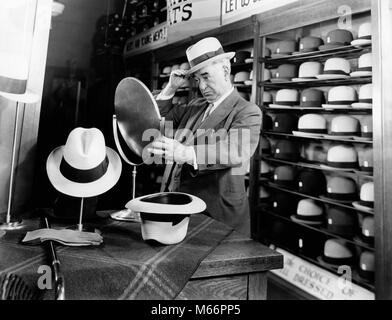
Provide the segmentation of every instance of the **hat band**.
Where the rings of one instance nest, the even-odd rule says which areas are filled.
[[[200,64],[214,57],[225,53],[222,47],[215,51],[208,52],[202,55],[197,57],[189,62],[189,63],[191,67],[192,68],[199,64]]]
[[[323,217],[322,215],[316,216],[303,216],[298,214],[296,215],[295,216],[296,219],[310,222],[321,222],[323,221]]]
[[[185,218],[189,217],[190,215],[162,214],[143,213],[139,213],[142,220],[144,220],[156,222],[171,222],[173,227],[174,226],[175,226],[182,222]]]
[[[307,101],[305,102],[301,102],[301,107],[310,107],[308,108],[315,107],[321,107],[322,103],[322,101]]]
[[[276,101],[276,104],[279,105],[290,106],[294,106],[298,104],[298,101]]]
[[[358,166],[358,162],[334,162],[328,161],[327,164],[332,167],[344,169],[348,169],[357,168]]]
[[[328,101],[328,105],[350,105],[356,102],[357,101],[352,100],[350,101],[346,100],[342,100],[340,101]]]
[[[369,103],[369,104],[373,103],[373,99],[369,98],[371,99],[359,99],[359,103]]]
[[[348,76],[350,75],[342,70],[326,70],[322,73],[325,75],[344,75]]]
[[[328,193],[328,198],[340,201],[351,201],[357,198],[357,194],[356,193],[344,194],[332,193]]]
[[[327,133],[327,129],[299,129],[299,131],[305,133],[309,133],[322,134]]]
[[[63,176],[69,180],[76,183],[89,183],[94,182],[98,180],[104,176],[107,171],[109,163],[108,157],[106,156],[103,162],[101,162],[97,167],[88,170],[84,170],[76,169],[67,163],[67,161],[63,158],[60,165],[60,171]]]
[[[357,39],[361,40],[372,40],[372,35],[368,35],[366,36],[362,36]]]
[[[27,84],[27,80],[21,80],[0,76],[0,86],[1,90],[0,91],[8,92],[14,94],[22,94],[26,92]]]
[[[361,137],[366,138],[373,138],[373,132],[367,133],[362,132],[361,135]]]
[[[360,169],[362,172],[372,172],[374,171],[374,167],[372,166],[367,166],[369,167],[363,166],[361,166]]]
[[[328,257],[324,255],[323,258],[324,261],[329,264],[336,265],[340,265],[338,266],[345,265],[349,265],[353,264],[353,258],[334,258]]]

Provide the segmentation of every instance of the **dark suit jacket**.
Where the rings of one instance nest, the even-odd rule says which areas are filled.
[[[191,194],[204,200],[207,205],[207,212],[214,218],[249,236],[250,227],[248,198],[245,189],[245,179],[246,169],[258,145],[261,126],[261,111],[259,107],[243,99],[235,89],[202,124],[202,118],[209,104],[205,99],[195,99],[186,107],[177,106],[173,107],[171,100],[157,101],[162,116],[167,121],[172,121],[175,132],[174,138],[184,144],[194,146],[199,170],[194,170],[193,166],[187,164],[183,165],[174,164],[166,166],[162,184],[162,192],[167,191],[173,192],[177,191]]]

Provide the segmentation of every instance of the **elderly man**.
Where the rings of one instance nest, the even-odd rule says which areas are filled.
[[[217,38],[205,38],[186,50],[187,57],[191,67],[189,71],[177,70],[172,72],[167,86],[156,98],[161,114],[167,121],[171,121],[176,132],[175,139],[166,137],[154,142],[148,150],[152,153],[164,157],[167,164],[162,184],[162,191],[174,191],[185,192],[199,197],[207,203],[207,213],[214,218],[226,224],[247,235],[250,233],[249,206],[247,195],[245,189],[245,178],[246,170],[259,142],[261,122],[261,112],[259,107],[241,98],[238,92],[233,86],[230,79],[231,69],[230,59],[236,54],[232,52],[226,53]],[[193,100],[185,107],[172,105],[172,99],[176,92],[190,76],[193,76],[199,88],[203,98]]]

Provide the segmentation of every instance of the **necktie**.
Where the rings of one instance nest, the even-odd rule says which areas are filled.
[[[209,116],[213,107],[214,107],[214,104],[210,104],[206,110],[202,120],[203,123]]]

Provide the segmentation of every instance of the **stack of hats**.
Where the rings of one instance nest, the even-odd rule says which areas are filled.
[[[351,44],[351,45],[360,47],[372,44],[372,26],[371,22],[367,22],[360,25],[358,33],[358,38],[352,41]]]
[[[300,101],[300,106],[303,108],[321,108],[324,103],[325,105],[325,99],[324,92],[320,90],[316,89],[306,89],[302,91]]]
[[[281,166],[277,168],[276,169],[273,175],[273,179],[274,183],[282,187],[289,188],[291,189],[294,188],[296,179],[297,172],[296,171],[293,167],[289,166]]]
[[[349,246],[347,242],[343,240],[330,239],[325,243],[324,248],[323,256],[319,258],[319,262],[324,265],[333,268],[337,268],[345,265],[350,266],[354,265],[355,259],[354,252]]]
[[[350,31],[341,29],[337,29],[330,31],[327,35],[325,45],[321,45],[319,48],[320,51],[330,50],[339,48],[340,47],[347,46],[351,44],[351,43],[354,39],[353,35]]]
[[[271,104],[270,107],[273,108],[289,108],[294,106],[299,105],[299,93],[297,90],[293,89],[283,89],[278,91],[276,95],[275,104]]]
[[[358,67],[357,71],[351,73],[351,77],[368,77],[372,76],[372,57],[373,59],[372,53],[366,53],[360,57],[358,63]]]
[[[285,41],[280,41],[277,45],[276,49],[272,55],[270,56],[273,58],[279,58],[286,57],[291,55],[295,52],[297,51],[297,42],[294,40],[283,40]]]
[[[319,142],[311,142],[308,144],[304,144],[303,147],[301,154],[301,158],[306,162],[314,164],[325,164],[327,160],[327,152],[326,148],[323,143]]]
[[[326,196],[322,197],[324,198],[338,202],[346,202],[350,203],[358,199],[357,185],[353,179],[342,177],[333,177],[328,179]]]
[[[348,138],[361,135],[360,134],[360,124],[359,120],[353,117],[344,115],[342,116],[338,116],[333,118],[331,122],[330,136],[337,138],[337,137]]]
[[[273,125],[273,132],[277,133],[286,134],[291,134],[294,132],[292,131],[297,131],[298,125],[298,119],[296,115],[290,114],[278,114],[274,120]]]
[[[359,165],[358,158],[358,154],[355,147],[346,145],[339,145],[332,147],[328,150],[327,161],[327,165],[329,168],[345,170],[353,170],[358,169]]]
[[[296,142],[288,140],[281,140],[276,144],[274,154],[274,158],[277,160],[289,161],[296,162],[298,161],[300,157],[300,153],[298,144]]]
[[[293,78],[292,81],[295,82],[299,82],[312,81],[317,80],[317,76],[319,76],[323,71],[323,65],[319,62],[305,62],[301,66],[300,65],[298,78]]]
[[[286,82],[293,81],[291,80],[298,77],[298,68],[296,65],[290,64],[283,64],[278,67],[278,68],[275,74],[275,77],[271,79],[271,82],[276,83]]]
[[[352,104],[358,102],[358,96],[357,92],[353,87],[347,86],[339,86],[331,89],[328,94],[328,103],[323,105],[324,108],[329,109],[340,109],[351,108]]]
[[[355,235],[357,230],[357,218],[354,213],[350,211],[343,208],[337,207],[331,207],[327,209],[327,231],[339,236],[352,239]]]
[[[369,182],[362,185],[360,193],[360,200],[359,202],[355,202],[353,203],[354,207],[364,210],[369,211],[373,211],[374,209],[374,195],[375,197],[374,188],[374,184],[373,182]]]
[[[302,38],[301,37],[299,44],[299,52],[294,52],[293,55],[305,53],[311,53],[309,52],[319,51],[319,47],[323,45],[324,43],[323,39],[322,39],[318,37],[310,36]]]
[[[315,114],[306,114],[299,119],[298,126],[298,131],[294,131],[293,133],[294,135],[305,136],[318,136],[329,133],[328,132],[327,121],[325,117],[321,115]]]
[[[291,216],[291,219],[295,222],[308,225],[316,226],[323,225],[325,217],[324,214],[324,209],[322,205],[313,200],[309,199],[304,199],[299,202],[296,215]]]
[[[366,251],[361,254],[360,259],[359,269],[358,273],[361,278],[366,281],[373,283],[375,278],[376,263],[375,258],[375,253]]]
[[[358,102],[352,104],[352,107],[356,109],[371,109],[373,106],[373,88],[372,84],[368,84],[361,86],[359,90],[359,98]]]
[[[325,194],[326,190],[327,183],[326,179],[324,175],[321,171],[308,170],[304,170],[299,174],[298,182],[299,192],[307,195],[317,197]]]
[[[345,79],[350,78],[351,71],[351,67],[350,63],[347,59],[341,58],[331,58],[326,61],[324,68],[324,71],[318,75],[317,76],[318,79],[322,80],[326,80]]]

